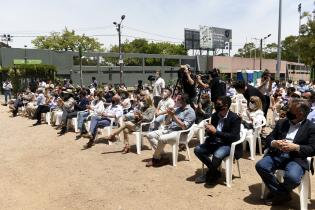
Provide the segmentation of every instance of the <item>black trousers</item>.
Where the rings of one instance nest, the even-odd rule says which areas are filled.
[[[49,106],[45,105],[39,105],[36,110],[35,114],[35,118],[36,118],[38,123],[42,122],[41,121],[41,115],[42,113],[46,113],[50,111],[50,110]]]
[[[263,110],[265,118],[267,119],[267,115],[270,105],[270,96],[264,95],[265,101],[265,103],[263,107]]]

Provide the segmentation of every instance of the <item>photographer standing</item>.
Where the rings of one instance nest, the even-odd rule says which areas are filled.
[[[269,70],[266,69],[263,73],[262,75],[261,84],[258,88],[260,92],[264,95],[265,101],[265,105],[263,109],[264,115],[266,118],[268,111],[268,110],[270,106],[270,94],[272,91],[272,84],[271,75],[269,71]]]
[[[190,104],[192,108],[195,108],[195,104],[197,104],[197,98],[196,83],[192,74],[192,69],[191,71],[190,65],[186,64],[187,65],[181,65],[181,68],[179,69],[178,76],[178,81],[180,82],[183,92],[187,94],[190,100]]]
[[[161,95],[162,97],[162,89],[166,88],[165,87],[165,82],[163,78],[161,76],[161,71],[159,70],[157,70],[155,74],[155,79],[156,77],[153,87],[153,94],[154,106],[157,107],[159,102],[162,98]]]
[[[215,103],[214,102],[218,99],[217,98],[222,96],[226,96],[226,85],[224,81],[220,80],[220,70],[216,68],[214,68],[211,72],[210,70],[211,79],[209,82],[209,84],[204,83],[200,75],[197,76],[197,81],[200,87],[203,88],[210,88],[211,90],[211,102]]]

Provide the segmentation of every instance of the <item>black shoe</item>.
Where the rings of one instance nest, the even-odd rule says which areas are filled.
[[[95,145],[94,141],[89,141],[85,146],[84,144],[84,149],[88,149]]]
[[[32,125],[34,126],[41,125],[41,122],[37,122]]]
[[[169,159],[162,158],[160,159],[152,159],[153,161],[152,160],[153,165],[151,166],[155,167],[159,167],[169,164]]]
[[[75,140],[79,140],[82,136],[82,133],[80,133],[80,134],[76,136]]]
[[[272,196],[272,198],[268,199],[267,199],[264,201],[266,205],[270,206],[274,206],[281,205],[291,200],[292,200],[292,198],[290,194],[284,194],[280,195],[279,194]]]
[[[57,133],[60,135],[60,136],[65,134],[66,133],[66,129],[64,128],[62,128],[60,132]]]
[[[221,176],[222,175],[220,171],[216,170],[215,171],[211,170],[208,170],[206,176],[206,184],[211,185],[216,183],[217,181]]]

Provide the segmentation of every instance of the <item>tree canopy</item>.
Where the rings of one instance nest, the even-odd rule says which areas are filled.
[[[57,32],[51,32],[49,36],[39,36],[32,40],[32,44],[36,47],[40,49],[46,49],[62,51],[78,51],[80,45],[81,45],[83,50],[86,51],[102,51],[102,48],[103,44],[98,41],[98,40],[92,37],[89,37],[83,34],[84,35],[77,35],[74,30],[69,31],[66,27],[65,30],[61,32],[63,33]]]

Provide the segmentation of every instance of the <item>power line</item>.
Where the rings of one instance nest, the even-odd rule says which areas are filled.
[[[182,40],[182,38],[173,37],[169,36],[156,33],[149,32],[134,28],[130,27],[126,27],[125,25],[125,28],[135,31],[147,34],[149,34],[161,37],[172,39],[178,40]]]

